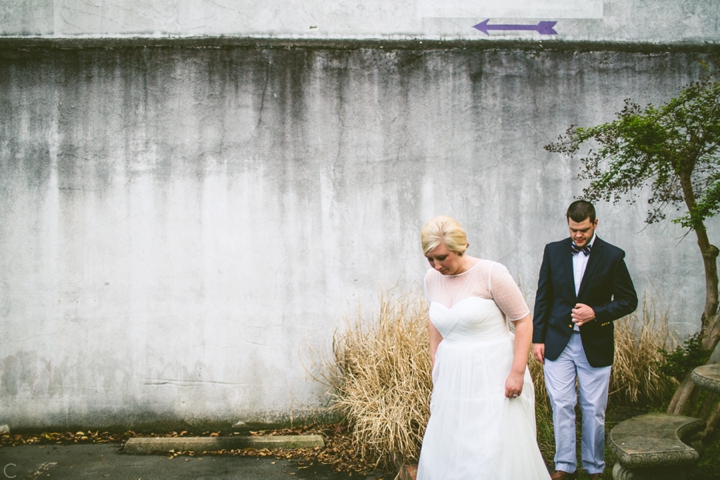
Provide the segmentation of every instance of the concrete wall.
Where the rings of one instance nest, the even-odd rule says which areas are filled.
[[[643,103],[663,101],[701,73],[700,61],[712,61],[711,54],[533,49],[439,49],[217,46],[211,47],[109,45],[82,48],[0,47],[0,421],[14,427],[140,425],[154,422],[227,425],[236,420],[268,421],[306,414],[324,403],[323,389],[309,378],[299,360],[312,347],[326,346],[343,316],[361,302],[368,312],[378,289],[397,284],[402,292],[421,279],[427,266],[419,248],[419,229],[430,217],[446,213],[457,217],[469,231],[472,254],[504,262],[521,282],[531,302],[544,243],[566,236],[563,211],[585,184],[576,179],[577,165],[541,149],[571,124],[588,125],[612,119],[626,96]],[[629,266],[640,290],[653,292],[672,313],[671,321],[683,331],[696,329],[703,300],[703,267],[693,238],[671,224],[644,227],[644,206],[599,204],[600,236],[627,249]],[[711,234],[717,240],[717,222],[712,221]]]
[[[555,41],[580,41],[670,43],[717,43],[720,12],[716,0],[476,0],[408,0],[389,2],[384,0],[342,1],[294,0],[269,0],[261,2],[246,0],[141,0],[0,0],[0,36],[99,37],[235,36],[248,37],[335,39],[475,39],[485,41],[508,39]],[[536,25],[541,21],[557,22],[554,34],[523,30],[491,30],[486,34],[472,27],[488,19],[490,25]]]
[[[572,124],[588,125],[611,120],[625,98],[660,103],[701,74],[701,61],[717,64],[720,12],[714,0],[485,0],[322,2],[303,0],[246,1],[0,0],[0,423],[16,428],[94,427],[190,424],[226,426],[235,421],[274,421],[308,415],[325,402],[324,389],[310,379],[300,361],[311,348],[322,349],[358,302],[371,312],[377,292],[395,284],[401,293],[420,280],[427,266],[419,250],[419,228],[435,214],[452,214],[469,229],[472,254],[506,263],[532,301],[543,244],[567,235],[562,211],[585,184],[576,180],[577,164],[541,149]],[[700,256],[693,238],[671,223],[644,227],[644,205],[600,205],[600,236],[625,248],[637,286],[670,310],[672,326],[685,334],[698,328],[704,286]],[[555,21],[555,34],[513,29],[482,32],[472,27],[488,18],[487,26],[526,26]],[[714,239],[720,232],[714,219],[709,228]]]

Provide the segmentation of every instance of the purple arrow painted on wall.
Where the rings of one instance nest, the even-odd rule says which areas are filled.
[[[481,31],[489,36],[489,30],[533,30],[544,35],[556,35],[557,33],[552,27],[556,26],[557,21],[542,21],[535,25],[510,25],[512,24],[504,25],[500,24],[494,25],[488,25],[489,19],[488,19],[472,27]]]

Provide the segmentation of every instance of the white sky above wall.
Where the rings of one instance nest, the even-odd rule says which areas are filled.
[[[422,18],[479,18],[483,17],[514,18],[543,18],[552,17],[556,19],[561,18],[594,19],[603,18],[603,0],[506,0],[502,1],[492,0],[477,0],[473,1],[461,0],[418,0],[418,12]]]
[[[492,40],[637,42],[654,43],[715,43],[720,41],[720,10],[716,0],[426,0],[268,0],[261,2],[249,0],[73,0],[0,0],[0,36],[68,38],[89,37],[174,37],[219,36],[293,39]],[[554,33],[545,33],[530,28],[540,22],[555,22]],[[485,21],[492,27],[487,33],[472,27]]]

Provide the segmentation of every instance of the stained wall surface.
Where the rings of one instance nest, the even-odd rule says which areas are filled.
[[[337,7],[315,10],[313,2],[269,2],[265,9],[241,2],[159,2],[34,0],[21,5],[0,0],[0,410],[0,422],[14,429],[164,425],[228,425],[238,420],[271,422],[310,415],[327,402],[326,388],[311,379],[310,350],[327,351],[333,334],[360,305],[368,315],[377,304],[377,293],[392,287],[400,294],[418,285],[427,266],[419,247],[419,228],[434,215],[452,214],[468,229],[472,254],[506,264],[532,303],[544,244],[567,236],[563,212],[586,184],[577,179],[578,163],[542,149],[571,125],[590,125],[611,120],[628,96],[640,103],[662,103],[717,62],[718,13],[711,2],[574,1],[503,2],[514,14],[493,11],[491,24],[528,23],[529,5],[548,7],[530,20],[558,19],[556,43],[542,41],[537,31],[463,31],[475,13],[458,13],[458,2],[336,2]],[[598,204],[601,237],[624,248],[637,288],[670,316],[671,327],[684,334],[697,330],[705,286],[699,252],[692,236],[670,222],[646,227],[642,194],[638,204]],[[396,22],[408,9],[432,16]],[[711,239],[720,234],[716,220],[710,221]],[[677,16],[681,26],[659,28]],[[490,9],[496,2],[475,2]]]

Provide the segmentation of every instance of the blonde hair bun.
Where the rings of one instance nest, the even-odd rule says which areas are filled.
[[[423,253],[426,254],[437,247],[443,242],[449,250],[461,255],[465,252],[469,245],[467,241],[467,235],[461,224],[451,217],[442,215],[434,218],[425,224],[421,231],[421,241]]]

